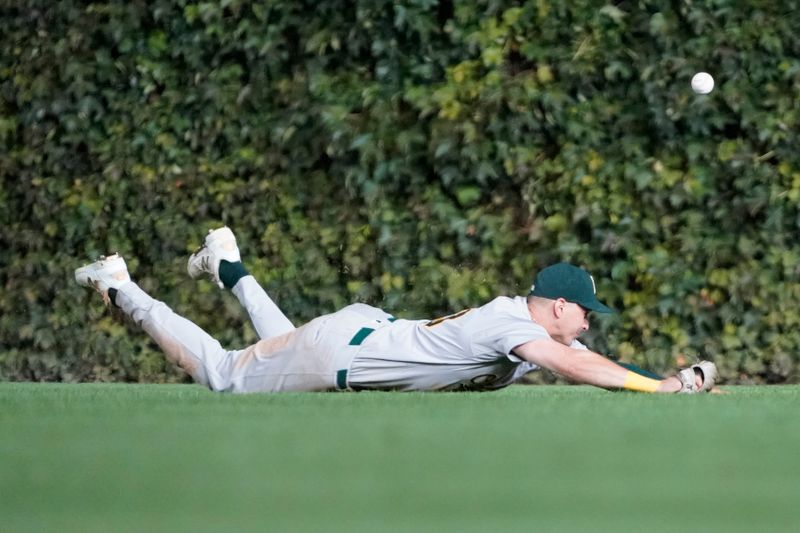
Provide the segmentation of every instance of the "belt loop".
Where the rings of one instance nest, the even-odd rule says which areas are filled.
[[[339,390],[347,390],[347,379],[348,369],[339,369],[336,374],[336,385]]]

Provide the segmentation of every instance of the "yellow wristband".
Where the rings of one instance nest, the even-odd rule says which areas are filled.
[[[624,389],[642,392],[656,392],[662,382],[659,380],[651,379],[629,370],[626,375],[623,387]]]

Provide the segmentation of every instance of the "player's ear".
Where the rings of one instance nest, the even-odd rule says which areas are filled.
[[[553,309],[553,313],[556,318],[560,318],[563,314],[568,301],[562,298],[557,298],[559,299],[554,300]]]

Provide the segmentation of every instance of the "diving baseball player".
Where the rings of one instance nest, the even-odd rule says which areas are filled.
[[[588,349],[576,339],[589,328],[587,313],[612,311],[596,299],[593,278],[582,269],[562,262],[539,271],[528,297],[498,297],[487,304],[433,320],[400,320],[381,310],[364,304],[354,304],[295,328],[244,267],[233,232],[225,227],[209,232],[202,247],[188,259],[188,273],[194,278],[207,275],[222,288],[229,288],[245,308],[261,340],[242,350],[227,350],[197,325],[173,312],[167,305],[151,297],[131,280],[124,259],[116,253],[75,270],[76,282],[99,291],[107,303],[117,306],[156,341],[170,360],[185,370],[196,382],[216,391],[240,393],[296,391],[359,390],[488,390],[506,387],[525,374],[542,366],[571,380],[609,389],[626,389],[645,392],[706,392],[712,389],[717,375],[715,364],[704,361],[665,379],[653,379],[623,367]]]

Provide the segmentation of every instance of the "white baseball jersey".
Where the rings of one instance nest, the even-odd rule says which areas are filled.
[[[347,385],[353,389],[430,390],[481,390],[503,388],[538,366],[521,359],[512,353],[513,348],[534,340],[550,337],[544,328],[532,321],[525,297],[499,297],[484,305],[435,320],[398,320],[391,322],[377,320],[368,327],[375,329],[365,336],[348,372]],[[575,340],[573,348],[585,349],[584,345]]]

